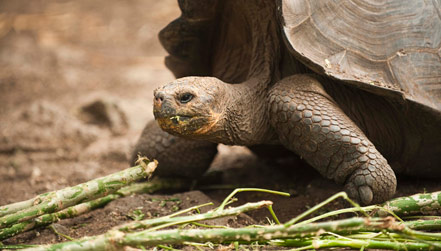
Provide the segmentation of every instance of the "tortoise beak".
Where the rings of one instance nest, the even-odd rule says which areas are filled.
[[[163,92],[159,91],[155,91],[154,96],[154,110],[153,108],[154,115],[156,119],[163,118],[168,118],[173,116],[176,115],[176,110],[173,106],[171,100],[171,98],[166,96]]]

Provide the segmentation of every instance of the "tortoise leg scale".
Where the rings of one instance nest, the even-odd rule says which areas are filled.
[[[290,150],[298,154],[324,176],[341,184],[344,183],[349,196],[364,204],[380,203],[392,197],[396,188],[396,179],[393,171],[386,160],[353,121],[345,114],[325,91],[320,83],[310,75],[296,75],[284,79],[274,85],[269,94],[269,111],[271,124],[278,134],[280,142]]]
[[[134,166],[138,155],[145,156],[151,159],[156,159],[159,163],[155,175],[166,177],[180,177],[196,179],[204,174],[209,167],[217,152],[217,144],[206,141],[198,140],[190,140],[177,137],[170,134],[162,130],[158,125],[156,121],[152,120],[145,127],[133,151],[130,165]]]

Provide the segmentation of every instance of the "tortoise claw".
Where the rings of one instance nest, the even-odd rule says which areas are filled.
[[[356,187],[353,183],[347,183],[345,189],[349,197],[355,200],[361,204],[364,205],[370,205],[374,197],[372,189],[369,186],[365,185],[360,187]]]
[[[389,199],[394,195],[396,187],[396,180],[395,175],[391,168],[387,165],[382,165],[380,164],[373,170],[372,165],[363,165],[352,174],[346,182],[345,189],[350,197],[354,199],[364,205],[374,204],[381,203]],[[366,168],[368,166],[371,168]]]

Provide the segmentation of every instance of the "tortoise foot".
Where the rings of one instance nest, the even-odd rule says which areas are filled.
[[[317,170],[324,176],[341,184],[346,183],[346,189],[351,197],[363,204],[379,203],[391,198],[395,191],[396,179],[394,172],[385,159],[356,124],[349,118],[326,92],[316,79],[308,75],[296,75],[283,79],[274,86],[269,95],[271,123],[278,134],[279,140],[285,147],[301,156],[309,164]]]
[[[381,158],[377,158],[373,161],[362,164],[347,180],[345,185],[345,189],[349,196],[364,205],[381,203],[389,199],[394,195],[396,188],[396,179],[395,174],[382,156],[378,156]]]

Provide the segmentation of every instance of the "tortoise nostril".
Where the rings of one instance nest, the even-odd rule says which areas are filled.
[[[160,102],[162,102],[164,99],[164,94],[161,92],[156,92],[154,96],[155,96],[155,101]]]

